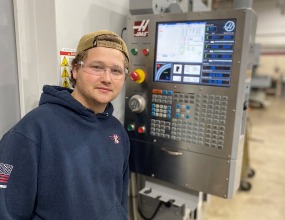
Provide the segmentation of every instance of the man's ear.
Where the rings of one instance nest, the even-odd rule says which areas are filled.
[[[74,79],[76,80],[77,78],[77,73],[78,67],[77,66],[73,66],[72,69],[72,73],[71,73]]]

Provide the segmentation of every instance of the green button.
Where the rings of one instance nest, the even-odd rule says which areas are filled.
[[[133,124],[131,124],[127,126],[127,130],[130,131],[134,131],[135,127]]]
[[[138,52],[137,49],[133,48],[132,50],[131,48],[131,54],[133,55],[137,55]]]

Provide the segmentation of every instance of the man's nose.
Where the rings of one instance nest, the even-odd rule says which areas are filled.
[[[105,68],[103,73],[101,77],[102,78],[105,80],[110,81],[112,79],[112,75],[110,69],[109,68]]]

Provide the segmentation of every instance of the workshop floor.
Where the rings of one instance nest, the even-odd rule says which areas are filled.
[[[213,196],[209,196],[209,201],[204,204],[201,219],[206,220],[281,220],[285,219],[285,98],[269,98],[269,106],[265,109],[252,109],[249,113],[250,125],[249,136],[250,168],[255,169],[255,176],[246,180],[253,185],[250,191],[238,191],[233,199],[224,199]]]

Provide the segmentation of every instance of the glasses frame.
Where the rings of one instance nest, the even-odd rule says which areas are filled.
[[[101,62],[95,62],[93,63],[97,63],[103,66],[105,68],[100,72],[101,71],[96,72],[96,74],[88,72],[87,70],[87,74],[88,73],[95,76],[102,76],[107,70],[107,68],[110,75],[110,77],[114,80],[119,80],[126,79],[126,76],[127,78],[129,71],[128,73],[128,69],[124,67],[123,70],[124,68],[124,77],[115,79],[114,76],[117,76],[113,74],[111,70],[112,66],[108,66]],[[84,61],[78,61],[77,64],[79,65],[83,68],[92,68],[84,65],[86,65]]]

